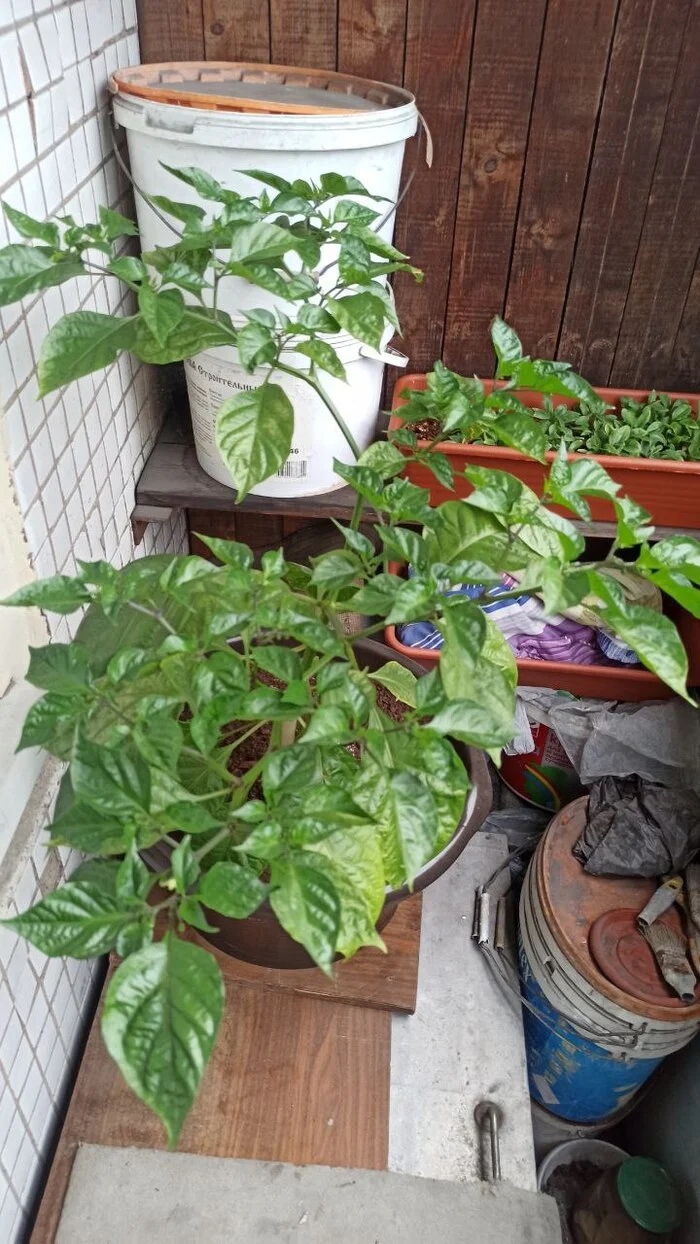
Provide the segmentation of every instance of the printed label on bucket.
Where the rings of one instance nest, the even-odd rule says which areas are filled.
[[[216,446],[214,433],[216,412],[223,403],[237,392],[253,391],[263,382],[246,373],[237,364],[227,364],[217,359],[200,357],[184,360],[193,428],[201,457],[208,458],[212,467],[220,466],[221,458]],[[276,474],[277,478],[295,480],[306,479],[309,471],[310,447],[305,436],[306,422],[300,415],[301,399],[305,397],[308,403],[308,387],[294,377],[284,377],[284,387],[295,409],[295,425],[290,454],[287,460]]]

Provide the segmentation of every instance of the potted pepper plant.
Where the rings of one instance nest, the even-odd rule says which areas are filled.
[[[562,442],[572,455],[586,455],[600,463],[617,483],[649,511],[656,524],[688,529],[700,527],[700,431],[697,394],[677,393],[668,394],[616,388],[594,388],[566,363],[532,359],[524,354],[518,335],[497,316],[490,327],[497,362],[494,380],[460,376],[438,362],[430,374],[404,376],[395,386],[389,436],[397,445],[413,450],[406,477],[430,489],[432,501],[444,500],[453,489],[462,496],[472,487],[463,469],[470,466],[509,470],[540,495],[547,465],[551,465]],[[608,497],[595,495],[587,504],[585,517],[610,521],[614,513]]]
[[[32,650],[27,679],[43,693],[29,711],[19,747],[41,746],[67,765],[49,835],[88,857],[65,884],[7,923],[47,955],[90,957],[112,952],[121,960],[108,983],[102,1017],[103,1038],[133,1091],[160,1116],[173,1146],[196,1093],[223,1012],[223,980],[216,959],[197,939],[217,939],[226,950],[289,965],[300,950],[325,971],[363,946],[381,948],[381,927],[393,905],[450,865],[488,809],[484,751],[496,760],[512,737],[516,674],[512,653],[480,607],[507,570],[521,573],[520,591],[540,592],[552,612],[595,591],[601,617],[649,667],[686,698],[687,657],[672,621],[641,606],[629,605],[616,584],[617,550],[639,546],[635,567],[650,582],[670,582],[677,597],[700,612],[700,543],[678,536],[649,546],[648,514],[623,496],[599,464],[573,459],[562,449],[551,466],[545,499],[578,514],[587,495],[611,494],[617,517],[617,542],[605,560],[582,564],[583,540],[572,522],[546,505],[517,478],[493,469],[472,477],[473,493],[431,508],[428,492],[403,477],[404,451],[384,441],[369,446],[353,465],[337,465],[358,497],[340,548],[314,558],[309,566],[286,562],[281,551],[267,551],[257,569],[246,545],[207,537],[218,563],[190,555],[144,558],[119,569],[105,562],[81,563],[76,577],[56,576],[20,588],[4,605],[83,615],[73,641]],[[83,272],[82,235],[35,233],[20,259],[0,253],[6,297]],[[43,389],[111,361],[115,351],[133,347],[133,323],[95,347],[95,320],[87,321],[91,345],[81,356],[75,341],[85,344],[85,321],[54,326],[46,340],[39,367]],[[388,624],[429,616],[445,637],[439,664],[427,675],[371,641]],[[265,452],[246,467],[249,482],[263,478],[286,454],[287,428],[264,422]],[[347,636],[342,620],[349,610],[372,618],[359,634]],[[480,596],[453,598],[444,595],[445,583],[470,581]],[[108,247],[103,231],[126,226],[104,214],[88,236]],[[411,561],[416,573],[407,581],[387,572],[392,557]],[[378,544],[359,529],[367,507],[373,512]],[[34,276],[26,251],[38,250]]]

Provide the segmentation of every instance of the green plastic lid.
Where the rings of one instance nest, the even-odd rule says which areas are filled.
[[[652,1159],[634,1157],[623,1162],[617,1171],[617,1189],[623,1208],[637,1225],[653,1234],[664,1235],[672,1231],[679,1225],[681,1218],[681,1202],[678,1188],[664,1168]]]

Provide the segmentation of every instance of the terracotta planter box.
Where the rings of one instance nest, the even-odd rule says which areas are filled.
[[[667,699],[673,696],[672,690],[655,675],[643,667],[629,668],[606,665],[588,665],[517,658],[518,685],[546,687],[569,692],[579,697],[589,697],[630,702]],[[673,601],[664,597],[664,610],[677,626],[689,657],[689,686],[700,686],[700,623]],[[397,637],[394,625],[385,628],[385,642],[393,650],[418,662],[430,671],[439,659],[440,651],[404,645]],[[390,563],[388,568],[391,573],[401,573],[401,567],[396,563]]]
[[[648,510],[656,525],[700,530],[700,462],[684,462],[603,455],[589,455],[601,464],[628,495]],[[509,471],[541,496],[546,467],[507,447],[464,444],[448,441],[434,447],[449,459],[455,472],[455,491],[442,487],[427,467],[417,464],[408,465],[405,474],[416,485],[429,489],[431,504],[437,505],[447,500],[468,495],[473,489],[461,474],[466,466],[473,465]],[[400,378],[394,388],[392,410],[397,411],[404,403],[399,395],[404,389],[423,390],[426,386],[426,375],[413,374]],[[621,397],[629,397],[639,400],[647,396],[647,390],[596,388],[596,393],[611,405],[618,405]],[[593,520],[614,521],[613,506],[604,499],[588,498]],[[542,406],[542,395],[520,389],[518,396],[528,405],[537,408]],[[690,402],[697,414],[698,394],[672,393],[672,397]],[[574,399],[554,397],[553,401],[570,407],[576,404]],[[400,418],[392,413],[389,428],[401,427]],[[493,388],[493,381],[488,380],[483,383],[487,395]],[[547,461],[552,462],[556,454],[549,451]],[[420,448],[426,448],[429,442],[419,441]]]

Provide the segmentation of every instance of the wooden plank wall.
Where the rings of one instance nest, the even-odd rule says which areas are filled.
[[[494,312],[505,314],[518,330],[528,351],[570,359],[594,383],[700,389],[700,72],[700,0],[423,0],[138,0],[142,60],[241,59],[334,68],[402,83],[414,91],[435,141],[435,161],[429,171],[409,148],[405,168],[416,173],[397,220],[397,239],[427,275],[421,289],[402,277],[396,287],[411,370],[424,370],[440,355],[455,370],[488,374],[493,367],[487,327]]]

